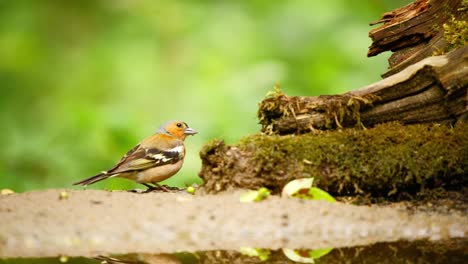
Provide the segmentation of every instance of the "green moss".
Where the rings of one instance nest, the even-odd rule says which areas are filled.
[[[463,0],[460,7],[459,9],[458,7],[458,11],[463,12],[463,11],[467,11],[468,9],[468,0]]]
[[[465,45],[468,39],[468,22],[465,20],[457,20],[453,15],[448,22],[443,24],[444,33],[444,37],[447,43],[445,50],[445,52],[461,47]],[[463,1],[465,7],[461,7],[466,10],[466,1]]]
[[[463,0],[459,5],[456,12],[447,16],[450,17],[448,21],[442,25],[444,32],[444,37],[447,42],[447,46],[445,48],[445,52],[447,52],[457,48],[465,46],[468,39],[468,13],[466,12],[468,9],[468,0]]]
[[[200,156],[207,156],[212,155],[215,151],[220,145],[224,145],[224,141],[220,139],[213,139],[205,144],[200,151]]]
[[[204,165],[208,166],[201,175],[205,182],[213,181],[211,170],[216,167],[214,178],[217,183],[223,185],[219,189],[230,186],[249,188],[269,187],[275,193],[279,193],[284,185],[292,179],[307,177],[315,177],[317,186],[335,195],[362,194],[376,196],[395,197],[404,192],[415,193],[426,188],[445,187],[451,188],[466,184],[466,170],[468,163],[468,125],[462,122],[454,128],[436,125],[416,125],[404,126],[397,123],[387,123],[368,130],[347,129],[340,131],[332,131],[314,134],[280,136],[254,135],[242,139],[240,143],[234,146],[220,146],[212,157],[202,156],[202,160],[213,159]],[[215,149],[212,144],[208,149]]]

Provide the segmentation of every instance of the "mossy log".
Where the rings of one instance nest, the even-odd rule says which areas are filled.
[[[278,91],[262,101],[259,105],[258,115],[263,132],[278,134],[305,133],[318,129],[323,130],[345,127],[362,126],[368,127],[381,123],[392,121],[398,121],[405,124],[440,122],[446,120],[456,120],[468,114],[468,45],[441,56],[436,56],[425,59],[396,74],[371,85],[340,95],[308,96],[287,96]]]
[[[379,20],[371,23],[371,25],[383,23],[382,25],[370,31],[369,35],[373,42],[368,51],[368,56],[374,56],[382,52],[390,50],[394,52],[389,60],[390,70],[383,75],[383,77],[388,77],[425,58],[437,54],[442,54],[459,47],[465,45],[468,35],[468,1],[464,0],[416,0],[415,2],[408,5],[383,14]]]
[[[375,197],[398,197],[403,194],[411,194],[429,188],[455,188],[466,185],[468,179],[466,169],[468,165],[468,124],[460,122],[454,128],[438,125],[414,125],[404,126],[397,123],[390,123],[379,125],[374,128],[365,130],[347,129],[340,131],[330,131],[300,135],[272,136],[261,134],[246,137],[238,144],[230,146],[220,141],[213,141],[201,150],[202,168],[199,175],[204,181],[204,187],[210,192],[217,192],[233,188],[243,188],[256,189],[260,187],[266,187],[278,194],[287,182],[298,178],[315,177],[314,184],[334,195],[369,195]]]

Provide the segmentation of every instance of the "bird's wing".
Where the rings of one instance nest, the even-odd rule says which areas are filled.
[[[116,165],[107,171],[107,173],[110,173],[114,171],[118,168],[131,156],[137,156],[141,155],[138,153],[141,151],[138,151],[140,147],[140,144],[137,144],[137,145],[128,151],[119,161]]]
[[[109,174],[115,174],[127,172],[138,171],[144,170],[150,168],[163,165],[175,163],[184,158],[184,149],[183,145],[177,145],[173,148],[166,150],[162,150],[155,148],[148,148],[137,145],[124,156],[115,167],[108,171]]]

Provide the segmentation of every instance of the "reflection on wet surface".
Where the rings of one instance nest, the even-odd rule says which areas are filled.
[[[238,251],[209,251],[193,253],[158,254],[134,254],[103,256],[97,256],[93,258],[69,258],[63,257],[28,259],[6,259],[0,260],[0,264],[45,263],[67,263],[72,264],[79,263],[90,264],[94,263],[109,264],[151,264],[160,263],[164,264],[215,263],[334,263],[468,263],[468,241],[463,239],[438,242],[423,241],[409,242],[381,243],[367,246],[326,250],[295,250],[285,249],[272,251],[264,249],[243,249],[242,253]]]

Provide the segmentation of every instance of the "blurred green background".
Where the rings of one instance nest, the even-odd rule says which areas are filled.
[[[359,1],[337,0],[318,1],[304,0],[277,1],[257,0],[236,1],[180,0],[108,0],[66,1],[17,0],[0,2],[0,134],[0,187],[21,191],[50,188],[70,188],[72,183],[111,167],[125,152],[168,120],[181,119],[201,133],[186,140],[188,150],[185,164],[180,173],[163,183],[178,186],[199,182],[197,175],[201,165],[198,153],[204,142],[219,137],[232,144],[243,136],[257,132],[259,128],[256,117],[257,104],[277,82],[288,95],[313,95],[341,93],[379,80],[387,65],[388,54],[366,59],[367,48],[370,44],[368,23],[378,19],[382,13],[403,5],[411,1],[377,0]],[[93,185],[88,188],[124,189],[138,186],[125,179],[112,179]]]

